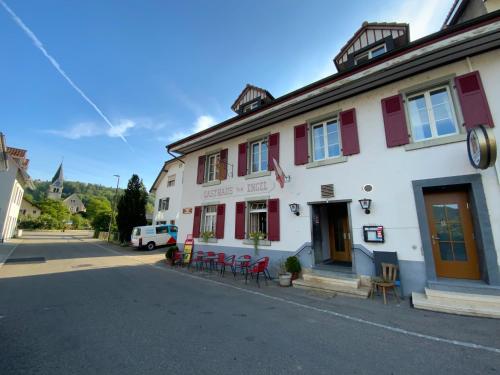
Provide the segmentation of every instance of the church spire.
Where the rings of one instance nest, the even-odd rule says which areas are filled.
[[[62,195],[64,178],[63,177],[63,166],[62,161],[54,176],[52,179],[47,192],[47,196],[48,198],[53,199],[60,200]]]

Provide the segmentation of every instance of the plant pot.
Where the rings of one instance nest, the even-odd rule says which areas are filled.
[[[291,285],[292,275],[293,274],[287,273],[283,274],[279,274],[279,285],[283,287],[288,287]]]

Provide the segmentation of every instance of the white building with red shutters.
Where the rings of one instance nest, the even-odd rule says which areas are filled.
[[[487,132],[490,147],[494,146],[492,135],[499,139],[500,109],[498,102],[500,91],[500,13],[497,2],[457,1],[441,31],[410,42],[408,25],[397,23],[364,23],[334,59],[338,73],[277,98],[265,90],[248,85],[232,106],[238,116],[168,145],[168,151],[182,156],[184,167],[179,227],[179,243],[189,234],[193,234],[198,248],[236,254],[253,254],[253,236],[259,236],[259,256],[270,256],[272,262],[297,253],[306,272],[321,269],[335,279],[358,288],[353,294],[363,294],[363,276],[372,276],[377,272],[374,253],[390,254],[397,259],[404,294],[434,290],[494,294],[500,291],[499,259],[500,245],[500,164],[489,160],[486,170],[473,167],[468,157],[467,132],[472,129]],[[274,159],[284,172],[285,182],[282,189],[276,178]],[[479,17],[468,19],[469,7],[482,7]],[[310,277],[297,284],[314,287]]]

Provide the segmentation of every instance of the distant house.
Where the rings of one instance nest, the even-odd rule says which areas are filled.
[[[24,197],[23,198],[21,204],[20,211],[20,215],[31,218],[38,218],[41,214],[41,208],[39,207],[35,204],[31,202]]]
[[[0,133],[0,242],[12,238],[14,235],[25,187],[33,188],[33,184],[27,172],[29,161],[26,157],[26,150],[6,146],[3,134]]]
[[[154,216],[152,220],[152,224],[176,224],[179,220],[180,216],[183,174],[183,161],[180,159],[173,159],[165,162],[149,192],[155,194],[155,203]]]
[[[69,210],[72,214],[75,213],[86,212],[86,208],[79,196],[75,193],[73,193],[68,197],[63,200],[63,203],[67,206]]]

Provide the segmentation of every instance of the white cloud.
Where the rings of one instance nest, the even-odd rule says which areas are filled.
[[[191,129],[187,131],[178,131],[173,133],[168,139],[169,142],[173,142],[186,137],[193,134],[207,129],[211,127],[217,123],[216,119],[209,115],[200,115],[196,120]],[[163,137],[159,137],[158,140],[163,142],[166,139]]]
[[[61,130],[49,129],[44,132],[74,140],[91,137],[102,136],[104,135],[113,138],[123,138],[128,133],[129,129],[135,128],[137,124],[132,120],[127,119],[119,121],[113,128],[108,128],[100,126],[92,122],[82,122],[74,125],[66,129]]]

